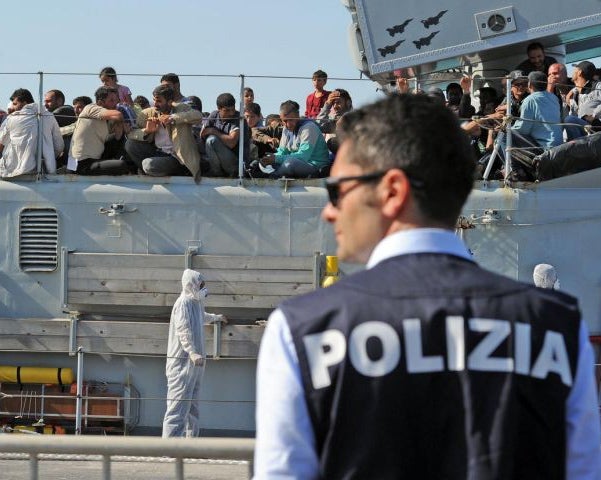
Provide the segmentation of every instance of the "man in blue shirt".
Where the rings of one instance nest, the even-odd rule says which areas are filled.
[[[561,106],[557,96],[547,91],[547,75],[539,71],[533,71],[528,74],[528,87],[529,95],[522,101],[520,109],[520,116],[511,128],[512,138],[512,174],[511,179],[515,181],[525,181],[534,179],[529,172],[534,157],[542,153],[546,149],[560,145],[563,141],[563,128],[561,124]],[[500,133],[498,140],[505,152],[506,140],[505,133]]]
[[[457,479],[599,479],[601,438],[591,345],[575,299],[558,291],[545,290],[488,272],[478,266],[454,231],[456,221],[471,190],[475,165],[468,142],[453,113],[443,105],[422,95],[396,95],[350,113],[340,127],[341,145],[326,186],[330,198],[321,216],[334,227],[339,260],[366,264],[366,270],[342,278],[335,285],[285,301],[270,317],[260,348],[257,375],[257,436],[254,479]]]

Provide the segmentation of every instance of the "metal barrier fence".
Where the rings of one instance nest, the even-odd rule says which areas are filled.
[[[173,478],[184,480],[184,459],[201,459],[240,460],[249,462],[249,479],[252,475],[252,462],[255,439],[214,438],[175,438],[165,439],[154,437],[81,436],[9,435],[0,435],[0,453],[24,453],[29,455],[30,480],[39,480],[39,454],[69,454],[102,456],[102,480],[111,480],[111,457],[121,456],[169,458],[175,459],[175,470]]]

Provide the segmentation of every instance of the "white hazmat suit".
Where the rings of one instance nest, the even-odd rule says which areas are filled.
[[[208,295],[202,275],[194,270],[186,269],[182,276],[182,292],[176,301],[171,312],[166,365],[167,389],[167,409],[164,417],[162,437],[194,437],[199,435],[200,426],[199,422],[200,388],[205,362],[204,339],[204,322],[225,321],[224,316],[205,313],[202,300]]]

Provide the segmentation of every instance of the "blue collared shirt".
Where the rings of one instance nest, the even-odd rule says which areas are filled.
[[[255,459],[255,480],[276,479],[297,479],[310,480],[319,478],[319,461],[315,446],[315,438],[305,400],[298,359],[286,318],[278,308],[271,315],[261,343],[257,369],[257,404],[256,415],[257,429]],[[593,353],[585,323],[581,322],[578,368],[574,384],[566,404],[567,450],[567,479],[590,480],[601,480],[601,439],[599,409],[593,373],[594,364]],[[471,255],[461,240],[450,231],[435,229],[412,229],[387,236],[374,248],[366,267],[371,268],[384,260],[399,255],[429,252],[450,254],[471,260]]]

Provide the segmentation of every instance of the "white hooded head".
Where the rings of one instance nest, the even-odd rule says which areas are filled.
[[[208,289],[206,288],[204,278],[199,272],[189,269],[185,269],[182,276],[182,292],[184,295],[195,299],[201,302],[208,294]]]
[[[543,288],[559,290],[559,281],[556,270],[553,265],[547,264],[539,264],[534,267],[533,276],[534,284],[539,287]]]

